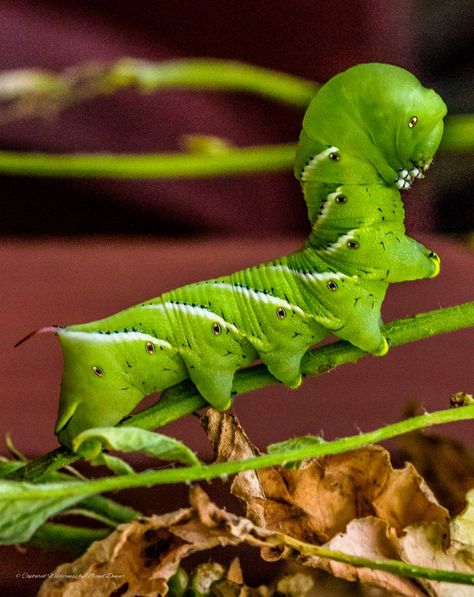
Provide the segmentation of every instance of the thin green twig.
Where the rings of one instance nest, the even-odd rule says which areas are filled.
[[[294,160],[296,145],[292,144],[269,146],[257,146],[242,148],[230,147],[217,153],[181,153],[151,154],[75,154],[63,155],[0,151],[0,173],[11,175],[54,177],[79,177],[144,179],[149,178],[196,178],[225,175],[282,170],[290,169]]]
[[[127,88],[133,88],[145,93],[157,92],[166,88],[226,91],[252,93],[290,105],[303,108],[308,104],[318,87],[317,83],[289,74],[236,61],[198,58],[157,62],[128,58],[123,58],[114,63],[86,63],[70,67],[59,73],[38,69],[22,69],[0,72],[0,123],[21,118],[50,116],[72,105],[100,96],[109,95]]]
[[[35,532],[28,544],[34,546],[52,549],[66,550],[79,553],[85,551],[93,541],[100,540],[106,537],[111,532],[110,529],[93,529],[73,526],[56,523],[45,523]]]
[[[330,559],[348,564],[357,567],[366,567],[375,570],[380,570],[401,576],[411,578],[424,578],[432,581],[447,582],[472,585],[474,584],[474,574],[466,572],[443,570],[416,565],[393,559],[382,559],[378,560],[365,557],[332,550],[327,548],[303,542],[287,535],[281,535],[277,534],[273,537],[269,537],[269,542],[277,546],[286,546],[291,547],[303,555]]]
[[[473,302],[419,314],[409,318],[395,321],[384,327],[384,332],[390,340],[392,347],[469,327],[474,326],[474,302]],[[165,391],[157,404],[127,419],[123,424],[135,426],[150,430],[156,429],[206,406],[206,402],[190,382],[183,382]],[[345,363],[354,362],[368,354],[346,342],[340,341],[328,346],[317,348],[309,351],[302,360],[302,372],[306,375],[317,376]],[[7,478],[16,479],[36,480],[66,465],[76,461],[79,457],[62,446],[10,474]],[[278,382],[263,365],[257,365],[236,373],[233,389],[236,394],[243,394]]]
[[[446,120],[445,130],[440,148],[441,151],[448,152],[466,152],[474,150],[474,114],[460,114],[449,116]]]
[[[40,483],[36,484],[11,481],[12,485],[8,489],[8,500],[14,500],[16,492],[23,501],[50,500],[56,498],[63,500],[70,497],[85,497],[111,491],[158,485],[207,481],[251,470],[256,470],[303,460],[312,457],[318,457],[348,452],[410,432],[441,424],[474,419],[474,404],[453,409],[449,409],[425,414],[388,425],[373,431],[283,452],[273,453],[240,460],[234,460],[206,465],[194,465],[189,467],[160,469],[83,481],[75,481],[52,483]]]
[[[184,179],[287,170],[291,170],[297,145],[292,143],[239,148],[230,146],[218,152],[204,153],[183,152],[152,154],[57,154],[0,151],[0,173],[11,175],[54,177],[121,178],[128,179]],[[448,117],[446,125],[446,132],[439,151],[449,152],[470,151],[474,149],[474,115],[469,115]]]

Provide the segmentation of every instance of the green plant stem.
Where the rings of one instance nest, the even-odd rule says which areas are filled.
[[[466,152],[474,150],[474,114],[459,114],[450,116],[446,120],[445,130],[441,144],[440,150],[444,152]]]
[[[0,173],[11,175],[51,177],[79,177],[141,179],[169,179],[196,178],[288,170],[292,167],[297,144],[277,144],[279,145],[255,146],[242,148],[228,147],[215,153],[192,153],[134,154],[55,154],[0,151]],[[467,115],[448,118],[445,136],[441,147],[441,151],[466,151],[474,149],[474,116]],[[453,133],[450,129],[453,121]]]
[[[79,177],[143,179],[150,178],[197,178],[221,175],[240,174],[290,169],[294,160],[296,145],[292,144],[269,146],[257,146],[242,148],[229,148],[216,153],[181,153],[151,154],[76,154],[62,155],[0,151],[0,173],[11,175],[54,177]]]
[[[12,175],[52,177],[76,177],[142,179],[178,179],[198,178],[288,170],[292,168],[297,144],[278,144],[239,148],[230,146],[215,153],[199,153],[195,152],[151,154],[57,154],[0,151],[0,173]],[[450,117],[447,121],[445,135],[440,150],[447,152],[470,151],[474,149],[474,115],[462,115]]]
[[[474,574],[447,570],[443,570],[415,565],[392,559],[375,560],[370,558],[349,554],[310,544],[297,540],[290,536],[277,534],[273,537],[269,537],[269,542],[277,546],[287,546],[293,548],[303,555],[308,556],[315,556],[341,562],[357,567],[366,567],[375,570],[380,570],[405,577],[414,578],[424,578],[433,581],[448,582],[472,585],[474,582]]]
[[[143,515],[140,512],[128,506],[122,505],[109,498],[105,498],[102,496],[90,496],[83,500],[80,504],[81,507],[95,513],[99,516],[118,524],[128,522]]]
[[[254,93],[287,104],[305,108],[318,88],[318,83],[277,71],[235,61],[204,59],[190,59],[156,63],[130,58],[121,60],[111,67],[106,77],[106,86],[112,91],[126,87],[136,86],[142,91],[150,92],[166,88],[186,88],[225,91],[240,91]]]
[[[82,552],[86,550],[93,541],[100,540],[106,537],[112,531],[109,529],[93,529],[73,526],[56,523],[46,523],[39,527],[27,544],[39,547],[45,547],[51,549],[67,550],[74,552]]]
[[[50,115],[78,103],[100,96],[109,95],[126,88],[134,87],[145,94],[171,88],[226,91],[254,93],[279,102],[305,108],[318,87],[316,83],[293,75],[236,61],[213,59],[189,59],[154,62],[131,58],[123,58],[114,63],[84,63],[69,68],[59,73],[31,68],[0,72],[0,100],[6,100],[7,104],[0,113],[7,120],[36,116]]]
[[[474,302],[473,302],[419,314],[412,317],[395,321],[385,326],[383,330],[390,340],[392,347],[469,327],[474,326]],[[134,426],[150,430],[156,429],[206,406],[206,402],[191,383],[187,381],[172,387],[165,391],[157,404],[125,420],[122,424]],[[354,362],[368,354],[346,342],[341,341],[309,351],[302,360],[302,372],[306,375],[319,375],[345,363]],[[79,456],[62,447],[43,456],[10,474],[7,478],[14,479],[36,480],[79,459]],[[236,394],[243,394],[277,382],[264,366],[257,365],[236,373],[233,389]]]
[[[35,484],[17,481],[11,481],[17,484],[18,498],[25,500],[50,500],[56,498],[63,500],[70,497],[84,497],[110,491],[157,485],[195,482],[220,478],[226,478],[231,475],[250,470],[255,470],[302,460],[311,457],[319,457],[330,454],[337,454],[350,451],[413,431],[436,425],[474,419],[474,405],[470,405],[425,414],[382,427],[373,431],[288,451],[263,455],[245,459],[215,463],[208,465],[195,465],[190,467],[154,470],[107,477],[93,480]],[[8,492],[8,500],[15,499],[15,485],[11,485]]]

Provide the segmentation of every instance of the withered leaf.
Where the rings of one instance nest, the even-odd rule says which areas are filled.
[[[439,504],[428,486],[412,464],[408,463],[401,469],[393,469],[388,452],[379,446],[370,446],[352,452],[304,460],[299,470],[277,467],[256,471],[252,483],[240,481],[242,474],[236,475],[231,488],[232,492],[245,502],[248,517],[260,526],[287,534],[299,540],[355,555],[380,559],[402,559],[399,537],[405,535],[405,529],[418,525],[425,529],[434,524],[447,535],[449,530],[449,515],[447,510]],[[336,576],[380,586],[407,596],[426,596],[426,585],[423,589],[417,582],[384,572],[361,568],[314,556],[295,555],[288,549],[279,550],[263,547],[262,556],[269,560],[290,557],[307,566],[322,568]],[[239,436],[239,452],[251,455],[255,453],[250,443],[245,446],[245,435],[239,433],[238,424],[235,418],[229,418],[222,424],[227,415],[218,413],[221,431],[218,443],[212,433],[215,426],[209,425],[208,430],[218,458],[233,457],[232,441],[234,436]],[[207,421],[213,421],[214,414],[210,408]],[[434,558],[431,564],[424,562],[425,566],[437,567]],[[444,561],[446,569],[451,568],[448,561]]]
[[[425,479],[441,504],[447,507],[452,515],[458,514],[465,507],[465,496],[469,489],[474,488],[474,451],[457,439],[423,431],[416,431],[399,437],[396,442],[402,447],[401,457],[413,463],[416,468]],[[418,414],[416,408],[412,407],[404,414],[408,417]]]

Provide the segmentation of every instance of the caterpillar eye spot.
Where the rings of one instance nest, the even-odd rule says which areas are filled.
[[[148,354],[153,354],[155,351],[155,346],[152,342],[148,341],[147,343],[146,341],[145,349]]]
[[[340,154],[336,152],[333,152],[328,155],[329,159],[333,161],[339,161],[340,159]]]
[[[283,319],[285,318],[287,314],[285,309],[281,307],[280,307],[276,309],[276,314],[279,319]]]
[[[417,123],[418,121],[418,117],[416,116],[414,116],[409,120],[408,125],[409,128],[413,128]]]
[[[104,374],[104,370],[97,366],[92,366],[92,370],[94,374],[98,377],[102,377]]]
[[[344,195],[339,195],[335,198],[335,202],[338,204],[343,204],[347,203],[347,197]]]
[[[215,322],[214,322],[211,327],[211,330],[214,335],[220,335],[222,331],[221,325],[219,323]]]
[[[336,282],[332,280],[331,280],[327,282],[327,287],[329,290],[334,292],[335,291],[338,289],[338,286]]]
[[[355,250],[353,249],[358,249],[360,245],[359,244],[357,241],[353,240],[349,240],[347,243],[347,247],[350,249]]]

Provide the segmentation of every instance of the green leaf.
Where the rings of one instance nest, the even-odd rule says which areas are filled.
[[[102,428],[96,428],[87,430],[81,433],[75,438],[73,446],[75,453],[80,449],[81,444],[91,439],[100,441],[105,448],[116,450],[127,453],[134,452],[141,452],[147,455],[156,457],[162,460],[171,461],[177,461],[184,464],[191,465],[199,465],[200,462],[194,453],[187,447],[182,442],[161,434],[134,427],[106,427]]]
[[[25,463],[17,460],[2,460],[0,463],[0,478],[4,477],[13,472],[23,467]]]
[[[44,497],[34,500],[29,499],[28,494],[32,487],[31,483],[0,480],[0,544],[11,544],[24,542],[29,540],[37,529],[42,525],[47,518],[72,505],[83,499],[81,495],[66,497]],[[51,487],[66,485],[65,483],[52,483],[47,485]],[[80,481],[72,480],[71,484],[81,483]]]
[[[296,450],[302,449],[319,445],[326,442],[319,436],[306,435],[304,436],[293,438],[280,442],[268,445],[267,450],[268,454],[284,454]],[[289,460],[282,463],[282,466],[289,468],[300,468],[301,460],[294,461],[289,459]]]
[[[280,442],[271,444],[267,446],[267,453],[272,454],[278,454],[301,449],[314,446],[325,443],[324,439],[318,436],[307,435],[304,436],[293,438]]]
[[[104,453],[102,453],[97,457],[91,461],[92,466],[97,466],[104,465],[115,474],[118,475],[134,473],[135,472],[132,466],[121,458]]]

